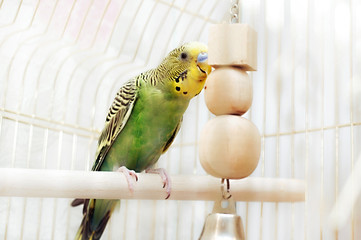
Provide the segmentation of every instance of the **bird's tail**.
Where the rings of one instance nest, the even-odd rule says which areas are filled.
[[[91,220],[94,218],[94,212],[95,204],[97,200],[95,199],[86,199],[84,201],[83,214],[83,218],[79,228],[75,237],[75,240],[99,240],[103,233],[107,223],[109,221],[112,211],[113,213],[114,208],[115,207],[113,207],[104,214],[95,226],[94,225],[94,221]],[[75,206],[80,204],[74,204],[77,200],[73,201],[72,206]],[[114,205],[116,204],[111,204]]]

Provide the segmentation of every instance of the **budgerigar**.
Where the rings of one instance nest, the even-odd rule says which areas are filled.
[[[190,42],[175,49],[168,54],[158,67],[142,73],[126,82],[117,93],[106,118],[105,126],[99,138],[95,162],[91,171],[121,171],[126,175],[130,191],[134,187],[134,183],[137,178],[136,172],[146,171],[160,174],[169,197],[171,188],[168,176],[163,169],[151,169],[163,153],[170,147],[181,126],[183,115],[188,106],[191,99],[200,93],[211,68],[208,64],[207,46],[198,42]],[[83,212],[84,216],[75,239],[100,239],[102,234],[118,200],[92,199],[81,200],[77,199],[71,204],[74,206],[84,203]]]

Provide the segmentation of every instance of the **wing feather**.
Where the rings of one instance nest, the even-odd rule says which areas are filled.
[[[134,78],[125,83],[120,89],[117,93],[115,98],[108,112],[106,119],[105,126],[102,132],[98,141],[98,148],[96,154],[96,160],[92,168],[92,171],[98,171],[103,163],[105,157],[115,140],[126,124],[129,118],[136,100],[137,94],[137,90],[139,86],[139,80],[136,78]]]
[[[181,125],[183,121],[183,118],[181,118],[181,119],[174,130],[172,135],[163,148],[162,153],[166,152],[169,148],[173,142],[180,129]]]

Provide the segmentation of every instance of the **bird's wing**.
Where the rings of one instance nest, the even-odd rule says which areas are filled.
[[[98,141],[98,147],[96,155],[96,160],[92,168],[92,171],[98,171],[100,168],[108,152],[115,140],[126,124],[130,116],[137,97],[138,81],[136,78],[134,78],[125,83],[120,89],[117,94],[108,112],[104,129],[103,130]]]
[[[183,119],[182,117],[181,119],[174,130],[172,135],[163,148],[162,153],[166,152],[169,148],[173,142],[176,136],[180,129]]]

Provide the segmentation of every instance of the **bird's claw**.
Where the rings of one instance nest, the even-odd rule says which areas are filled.
[[[163,168],[157,168],[155,169],[148,169],[144,172],[148,173],[152,173],[157,174],[161,177],[163,184],[163,188],[167,189],[166,190],[167,196],[165,199],[168,199],[170,197],[171,189],[171,181],[165,169]]]
[[[121,167],[117,169],[118,172],[122,172],[126,178],[126,179],[128,183],[128,188],[131,193],[135,192],[134,191],[134,186],[136,181],[138,181],[138,177],[134,170],[130,170],[128,169],[124,166]]]

